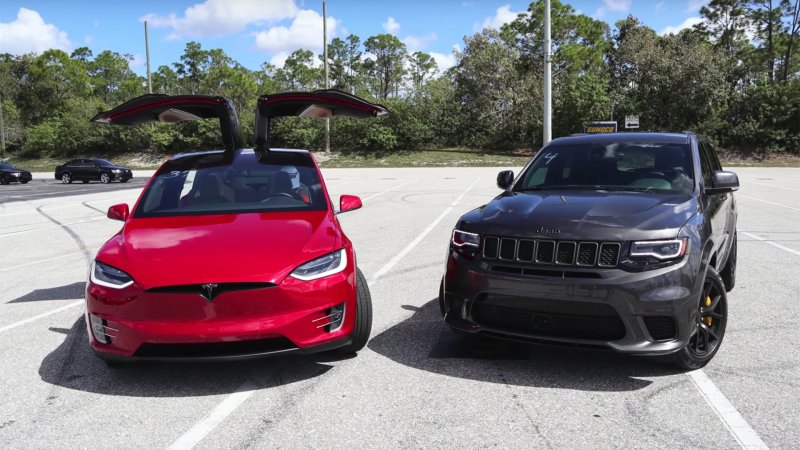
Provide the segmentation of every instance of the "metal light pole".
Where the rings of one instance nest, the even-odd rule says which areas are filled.
[[[544,99],[543,112],[543,145],[547,145],[551,141],[552,109],[552,103],[551,92],[552,88],[551,71],[552,60],[551,49],[551,29],[550,0],[545,0],[544,33],[544,78],[543,95]]]
[[[146,50],[146,61],[147,73],[148,93],[152,93],[151,71],[150,60],[149,44],[148,25],[147,21],[144,21],[145,38]]]
[[[0,158],[5,158],[5,130],[3,114],[3,106],[2,96],[0,93]]]
[[[327,36],[327,19],[326,0],[323,0],[323,47],[324,67],[325,85],[325,89],[329,89],[329,80],[328,59]],[[330,118],[325,118],[325,152],[330,154]]]

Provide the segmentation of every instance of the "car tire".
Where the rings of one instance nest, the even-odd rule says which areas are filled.
[[[694,370],[704,367],[715,355],[722,343],[727,323],[727,297],[724,282],[713,267],[708,267],[706,272],[700,299],[698,303],[698,310],[691,338],[685,347],[670,356],[671,363],[684,370]]]
[[[23,183],[21,184],[26,184],[31,180],[24,180],[19,182]]]
[[[356,313],[355,324],[350,344],[340,348],[336,351],[342,354],[355,354],[367,344],[371,331],[372,321],[372,310],[371,297],[366,279],[360,270],[356,268]]]
[[[6,176],[0,176],[0,185],[6,185],[10,184],[10,182],[7,178]]]
[[[125,183],[130,179],[126,178],[122,178],[118,181],[121,183]]]
[[[735,232],[729,258],[725,266],[719,273],[721,278],[724,283],[726,292],[729,292],[734,289],[736,281],[737,245],[737,236]]]
[[[71,175],[69,173],[65,173],[61,175],[61,180],[63,184],[71,184],[73,180],[72,179]]]
[[[100,177],[100,180],[102,184],[108,184],[111,180],[111,178],[109,174],[107,173],[102,173]]]

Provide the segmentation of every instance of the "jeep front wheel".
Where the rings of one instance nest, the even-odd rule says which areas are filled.
[[[687,345],[682,349],[673,355],[673,363],[682,369],[691,370],[702,368],[711,360],[719,349],[723,339],[727,322],[727,299],[725,286],[720,276],[711,266],[707,268],[701,296],[699,300],[691,337]]]

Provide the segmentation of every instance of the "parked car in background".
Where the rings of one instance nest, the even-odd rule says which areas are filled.
[[[94,117],[93,122],[121,125],[218,118],[225,150],[175,155],[157,170],[132,208],[125,204],[109,207],[108,217],[124,222],[120,231],[100,248],[92,265],[86,290],[86,314],[90,344],[98,356],[108,362],[157,359],[168,360],[224,359],[334,350],[351,354],[365,347],[371,330],[372,310],[368,285],[357,265],[355,250],[339,224],[337,214],[362,207],[359,197],[342,195],[337,206],[331,201],[319,169],[310,151],[269,148],[269,122],[283,116],[368,118],[389,113],[386,109],[340,91],[330,90],[307,93],[272,94],[259,97],[256,119],[256,148],[239,148],[238,120],[231,102],[226,98],[200,95],[144,95]]]
[[[64,184],[68,184],[74,181],[81,181],[85,183],[92,181],[99,181],[106,184],[112,181],[117,181],[124,183],[133,177],[130,169],[116,165],[106,160],[97,158],[86,158],[84,159],[75,159],[55,168],[55,179],[60,179]]]
[[[0,162],[0,184],[5,185],[9,184],[12,182],[18,182],[24,184],[32,180],[32,174],[26,170],[19,169],[8,163]]]
[[[440,308],[447,324],[464,333],[518,340],[607,347],[619,352],[667,359],[683,369],[696,369],[708,363],[719,349],[724,336],[728,314],[727,292],[735,287],[737,209],[733,192],[740,187],[736,173],[724,171],[712,146],[706,140],[690,132],[680,133],[611,133],[559,138],[544,147],[515,180],[512,171],[499,172],[496,184],[504,191],[490,202],[462,216],[452,234],[446,271],[440,292]]]

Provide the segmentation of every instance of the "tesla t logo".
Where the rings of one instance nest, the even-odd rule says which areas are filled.
[[[200,295],[209,302],[212,302],[215,296],[215,290],[218,286],[218,284],[210,283],[208,284],[204,284],[200,286],[201,290]]]

